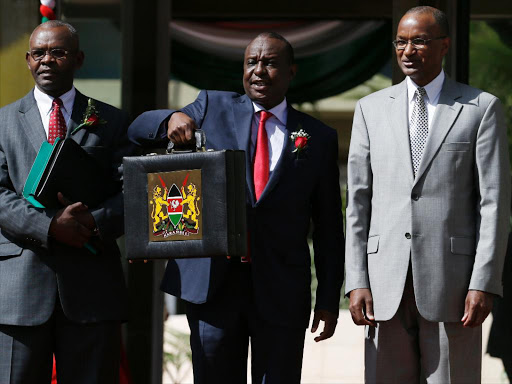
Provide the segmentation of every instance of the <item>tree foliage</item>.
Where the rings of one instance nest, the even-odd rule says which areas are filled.
[[[491,93],[499,98],[503,104],[505,111],[508,130],[509,148],[512,154],[512,43],[512,39],[510,38],[512,30],[509,21],[493,22],[492,26],[486,22],[480,21],[472,21],[470,27],[470,76],[469,83],[473,86]]]

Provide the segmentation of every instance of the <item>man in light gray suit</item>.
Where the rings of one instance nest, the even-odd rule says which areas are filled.
[[[73,132],[83,120],[89,100],[73,87],[74,74],[84,61],[84,54],[79,49],[78,34],[70,24],[51,20],[36,28],[30,37],[30,50],[26,55],[26,60],[37,86],[25,96],[0,110],[0,383],[38,384],[51,382],[52,355],[55,354],[59,383],[115,383],[119,381],[120,339],[120,321],[126,318],[125,286],[116,239],[123,233],[123,200],[120,188],[96,207],[87,207],[80,202],[68,203],[61,195],[62,209],[37,209],[22,197],[23,187],[41,145],[45,140],[53,141],[57,136],[73,139],[111,173],[113,182],[120,184],[122,156],[130,153],[131,147],[126,137],[127,117],[116,108],[93,100],[96,110],[90,117],[89,125]],[[95,243],[97,254],[93,254],[82,246],[89,241]]]
[[[429,383],[479,383],[481,370],[481,325],[491,309],[493,296],[502,294],[501,277],[506,247],[510,196],[510,179],[506,131],[501,104],[495,96],[448,79],[441,68],[450,43],[447,19],[443,13],[432,7],[417,7],[408,11],[401,19],[394,44],[399,65],[407,78],[401,83],[361,99],[356,106],[348,162],[348,189],[346,255],[346,293],[350,295],[350,308],[354,323],[366,326],[365,353],[366,381],[373,383],[418,383],[423,375]]]

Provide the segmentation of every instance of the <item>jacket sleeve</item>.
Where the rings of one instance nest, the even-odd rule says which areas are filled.
[[[338,157],[338,143],[336,130],[329,130],[330,135],[325,150],[325,161],[318,170],[324,174],[319,177],[320,182],[315,188],[312,199],[313,242],[315,266],[318,283],[316,294],[315,310],[323,309],[337,314],[339,310],[340,295],[344,276],[344,246],[343,223],[339,178]]]
[[[350,142],[347,171],[347,197],[346,220],[346,281],[345,292],[347,296],[351,290],[361,288],[370,288],[368,275],[367,254],[367,245],[371,214],[372,187],[373,177],[370,159],[370,143],[361,103],[359,101],[356,106]]]
[[[0,207],[0,227],[2,231],[2,237],[12,237],[29,245],[48,247],[48,232],[51,221],[57,210],[49,209],[40,209],[33,206],[19,194],[16,192],[9,175],[9,166],[4,149],[0,146]],[[15,239],[8,239],[12,241]]]
[[[475,259],[469,287],[470,290],[478,290],[502,295],[502,288],[501,279],[506,251],[508,234],[511,191],[508,145],[504,115],[501,104],[497,98],[493,98],[489,104],[482,118],[477,134],[475,155],[477,187],[479,195],[478,207],[479,217],[477,221],[477,242]]]
[[[208,97],[207,91],[202,90],[194,102],[179,110],[160,110],[148,111],[143,113],[135,119],[128,129],[128,136],[130,141],[135,144],[142,147],[162,147],[168,144],[167,133],[167,123],[173,113],[178,111],[184,113],[193,119],[196,123],[198,127],[201,127],[207,109]]]

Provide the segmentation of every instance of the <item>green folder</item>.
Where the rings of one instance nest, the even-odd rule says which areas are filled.
[[[44,172],[48,162],[57,144],[60,140],[60,138],[57,138],[53,145],[46,141],[42,144],[34,162],[31,168],[30,172],[28,176],[22,193],[24,198],[30,202],[34,207],[41,208],[45,208],[42,204],[35,199],[34,195],[38,185]]]
[[[40,208],[45,208],[40,202],[35,199],[35,193],[40,181],[54,150],[61,138],[57,138],[53,145],[46,141],[42,144],[30,171],[28,176],[22,193],[23,197],[35,207]],[[88,243],[83,246],[96,256],[97,252],[96,249]]]

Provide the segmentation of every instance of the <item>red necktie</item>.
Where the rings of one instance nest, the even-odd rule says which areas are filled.
[[[61,110],[62,104],[62,100],[59,98],[55,98],[52,102],[52,110],[50,116],[49,126],[48,141],[50,144],[54,144],[56,138],[65,138],[66,133],[67,129],[65,120]]]
[[[273,115],[270,112],[262,110],[260,113],[260,119],[258,129],[257,139],[253,167],[253,179],[254,183],[256,200],[258,201],[269,179],[269,154],[267,133],[265,127],[265,122]]]

